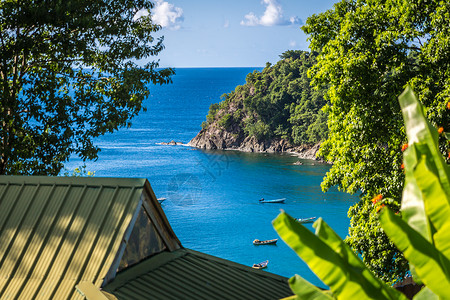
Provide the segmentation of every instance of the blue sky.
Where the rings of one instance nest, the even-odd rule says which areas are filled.
[[[329,10],[337,0],[224,0],[220,1],[208,0],[155,0],[155,6],[151,13],[154,21],[163,26],[159,34],[164,35],[166,48],[159,56],[161,67],[262,67],[267,62],[275,63],[284,51],[293,49],[308,50],[307,38],[300,28],[309,15]]]

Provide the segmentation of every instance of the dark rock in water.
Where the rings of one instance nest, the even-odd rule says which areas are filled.
[[[169,142],[161,142],[156,144],[163,145],[183,145],[183,143],[181,142],[177,142],[173,140]]]

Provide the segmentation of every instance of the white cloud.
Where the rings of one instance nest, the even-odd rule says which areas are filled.
[[[174,5],[162,0],[156,0],[155,5],[151,11],[152,15],[152,21],[156,24],[160,24],[163,28],[167,28],[176,30],[181,27],[181,22],[183,22],[184,18],[182,9],[174,6]],[[140,9],[136,14],[133,19],[136,20],[143,16],[146,16],[150,13],[145,9]]]
[[[297,45],[296,41],[292,40],[289,42],[289,46],[293,48],[297,46]]]
[[[293,16],[289,18],[289,22],[292,24],[296,24],[300,25],[302,24],[302,20],[298,17],[297,16]]]
[[[133,21],[135,21],[144,16],[148,16],[149,14],[149,13],[147,9],[139,9],[141,10],[137,11],[133,18]]]
[[[266,26],[281,25],[286,22],[284,22],[283,18],[281,5],[278,4],[276,0],[263,0],[264,4],[267,5],[266,9],[263,15],[260,19],[260,24]]]
[[[229,20],[226,20],[224,23],[223,27],[225,28],[229,28],[230,23]]]
[[[180,29],[180,23],[184,20],[183,13],[182,9],[162,0],[157,0],[153,9],[152,20],[163,27],[174,29]]]
[[[244,16],[245,20],[246,21],[242,20],[240,23],[241,25],[248,26],[255,26],[260,24],[260,22],[257,16],[252,12],[250,12],[250,13]]]
[[[295,24],[301,24],[301,20],[297,16],[293,16],[288,19],[284,17],[281,5],[279,4],[277,0],[263,0],[262,2],[266,7],[266,8],[263,14],[260,18],[252,12],[244,16],[244,20],[239,23],[244,26],[255,26],[259,25],[268,26],[273,26],[277,25],[279,26]]]

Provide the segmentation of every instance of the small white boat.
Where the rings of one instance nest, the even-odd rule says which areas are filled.
[[[296,221],[300,223],[311,223],[315,221],[316,217],[311,217],[309,218],[297,218]]]
[[[165,198],[159,198],[157,199],[160,204],[167,199]]]
[[[287,198],[283,198],[271,200],[266,200],[263,198],[259,200],[259,203],[284,203],[286,199]]]
[[[253,264],[252,268],[257,269],[262,269],[267,267],[269,261],[267,260],[260,263],[256,264]]]
[[[265,240],[262,241],[258,239],[255,239],[253,242],[254,245],[272,245],[277,244],[275,243],[279,240],[277,239]]]

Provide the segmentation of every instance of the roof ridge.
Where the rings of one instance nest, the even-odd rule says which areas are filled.
[[[0,185],[19,185],[23,184],[30,185],[55,185],[59,186],[63,185],[72,186],[99,186],[101,185],[105,187],[143,187],[148,179],[144,178],[132,178],[110,177],[86,177],[52,176],[16,176],[0,175]]]
[[[185,248],[181,248],[171,252],[167,250],[157,253],[136,264],[117,273],[113,281],[112,281],[105,286],[109,287],[105,290],[111,291],[115,290],[125,285],[130,281],[141,277],[145,275],[150,271],[156,270],[162,266],[167,264],[179,258],[186,256],[188,253]],[[156,256],[158,256],[158,261],[151,260]]]

